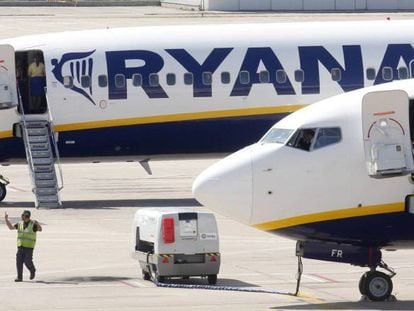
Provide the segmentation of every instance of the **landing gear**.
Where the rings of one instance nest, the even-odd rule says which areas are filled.
[[[393,288],[393,284],[391,278],[395,276],[395,272],[382,261],[379,266],[380,267],[390,272],[390,275],[375,270],[373,267],[372,270],[363,274],[359,282],[359,290],[362,295],[373,301],[381,301],[388,300],[391,296]]]
[[[388,266],[382,259],[381,249],[377,247],[368,247],[336,243],[329,243],[322,241],[297,241],[296,250],[296,255],[298,260],[296,292],[291,294],[297,296],[299,292],[303,269],[302,258],[321,260],[342,263],[348,263],[356,266],[367,267],[371,270],[363,274],[359,282],[359,290],[364,299],[375,301],[394,301],[395,297],[391,294],[393,289],[393,285],[391,280],[396,274],[393,269]],[[377,267],[387,271],[388,273],[378,272]]]
[[[1,174],[0,176],[0,202],[3,201],[6,196],[7,192],[6,186],[9,184],[9,180],[4,177]]]

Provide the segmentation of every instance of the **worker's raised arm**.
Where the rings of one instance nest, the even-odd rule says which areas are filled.
[[[40,232],[42,231],[42,227],[39,223],[39,222],[35,220],[34,223],[35,223],[37,227],[37,231]]]
[[[14,230],[15,228],[11,223],[9,220],[7,212],[5,214],[5,220],[6,224],[10,230]]]

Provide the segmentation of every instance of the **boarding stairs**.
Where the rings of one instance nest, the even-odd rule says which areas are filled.
[[[32,191],[35,196],[35,208],[57,208],[61,207],[60,192],[63,188],[63,176],[61,166],[56,134],[53,130],[53,123],[52,114],[48,108],[48,117],[43,116],[39,119],[40,116],[25,116],[24,109],[20,95],[18,97],[21,116],[21,121],[19,125],[21,135],[23,139],[32,185]]]
[[[57,208],[61,206],[59,192],[61,188],[58,183],[58,178],[55,166],[56,161],[52,146],[54,143],[53,132],[49,121],[45,120],[38,120],[34,121],[24,121],[22,125],[24,145],[26,150],[26,154],[33,186],[33,192],[35,195],[35,204],[36,208],[42,207],[51,208]]]

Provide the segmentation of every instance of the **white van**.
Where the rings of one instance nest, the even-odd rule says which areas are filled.
[[[133,225],[133,235],[132,256],[139,261],[144,280],[149,280],[152,272],[157,282],[163,282],[165,278],[176,277],[187,278],[193,276],[208,277],[208,284],[216,284],[220,265],[219,240],[217,225],[214,214],[191,209],[179,208],[142,208],[135,213]]]

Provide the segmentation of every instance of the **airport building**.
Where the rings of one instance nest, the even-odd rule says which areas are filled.
[[[414,0],[253,0],[166,0],[161,0],[162,5],[176,5],[183,6],[190,9],[200,10],[225,11],[360,11],[379,11],[383,10],[404,11],[414,10]]]

